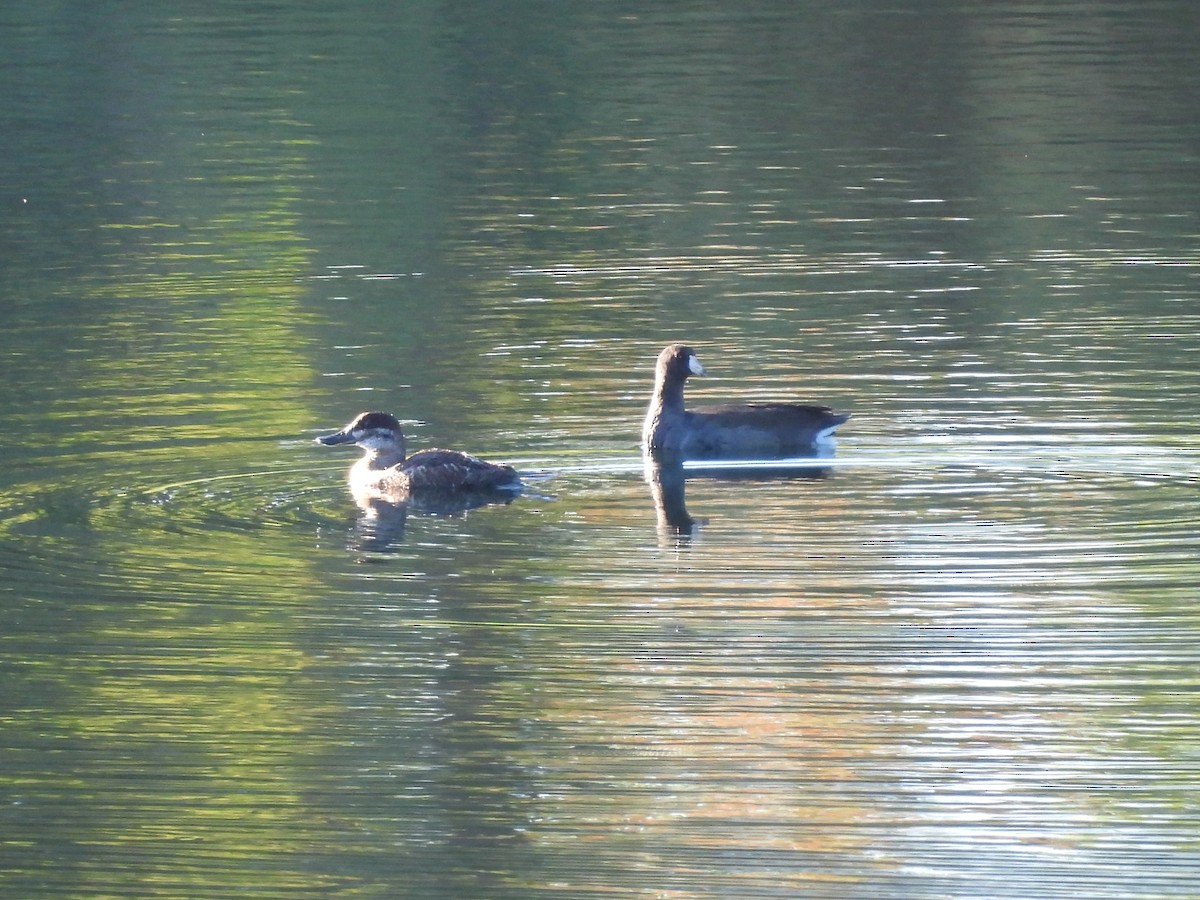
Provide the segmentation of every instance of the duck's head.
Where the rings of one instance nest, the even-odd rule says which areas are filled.
[[[317,437],[316,441],[327,446],[346,444],[355,444],[369,451],[378,452],[403,447],[404,439],[398,420],[390,414],[378,411],[362,412],[341,430],[333,434]]]
[[[679,343],[674,343],[666,347],[659,355],[656,368],[658,378],[665,381],[684,381],[691,375],[703,376],[707,373],[698,359],[694,350],[689,346]]]

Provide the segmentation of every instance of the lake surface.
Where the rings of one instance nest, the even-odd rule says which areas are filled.
[[[17,3],[0,11],[0,378],[0,888],[6,897],[1185,897],[1200,894],[1200,250],[1200,19],[1192,2],[922,4],[423,2],[391,10],[354,4],[205,4],[203,11]],[[851,411],[835,456],[781,468],[689,471],[666,485],[646,473],[637,446],[657,351],[674,339],[695,345],[710,377],[689,382],[689,401],[796,399]],[[312,443],[372,407],[397,414],[413,448],[448,445],[521,467],[530,489],[508,505],[364,518],[345,489],[352,454]]]

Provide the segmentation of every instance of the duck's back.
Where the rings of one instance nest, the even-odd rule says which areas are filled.
[[[491,491],[516,490],[520,488],[520,480],[516,471],[511,466],[494,464],[459,451],[440,449],[427,449],[412,455],[397,467],[396,474],[408,490],[447,491]]]

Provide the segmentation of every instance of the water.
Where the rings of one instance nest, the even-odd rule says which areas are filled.
[[[408,4],[401,15],[335,4],[282,11],[219,3],[194,13],[14,5],[0,14],[4,64],[0,97],[0,377],[0,663],[5,701],[0,749],[0,884],[9,896],[634,896],[1191,897],[1200,881],[1197,783],[1198,408],[1196,14],[1185,2],[902,7],[864,2],[837,6],[682,4]],[[852,412],[833,458],[648,481],[636,447],[656,352],[678,338],[695,345],[711,376],[689,384],[689,401],[812,399]],[[455,446],[532,472],[529,492],[508,505],[364,521],[342,482],[351,457],[311,442],[367,407],[395,411],[416,447]]]

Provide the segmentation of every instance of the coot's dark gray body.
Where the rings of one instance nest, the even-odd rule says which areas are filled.
[[[643,447],[647,453],[689,459],[762,459],[805,454],[832,445],[834,431],[850,417],[824,406],[777,403],[731,404],[688,411],[684,405],[683,388],[688,376],[706,374],[693,350],[685,344],[671,344],[658,356],[654,391],[643,428]]]

